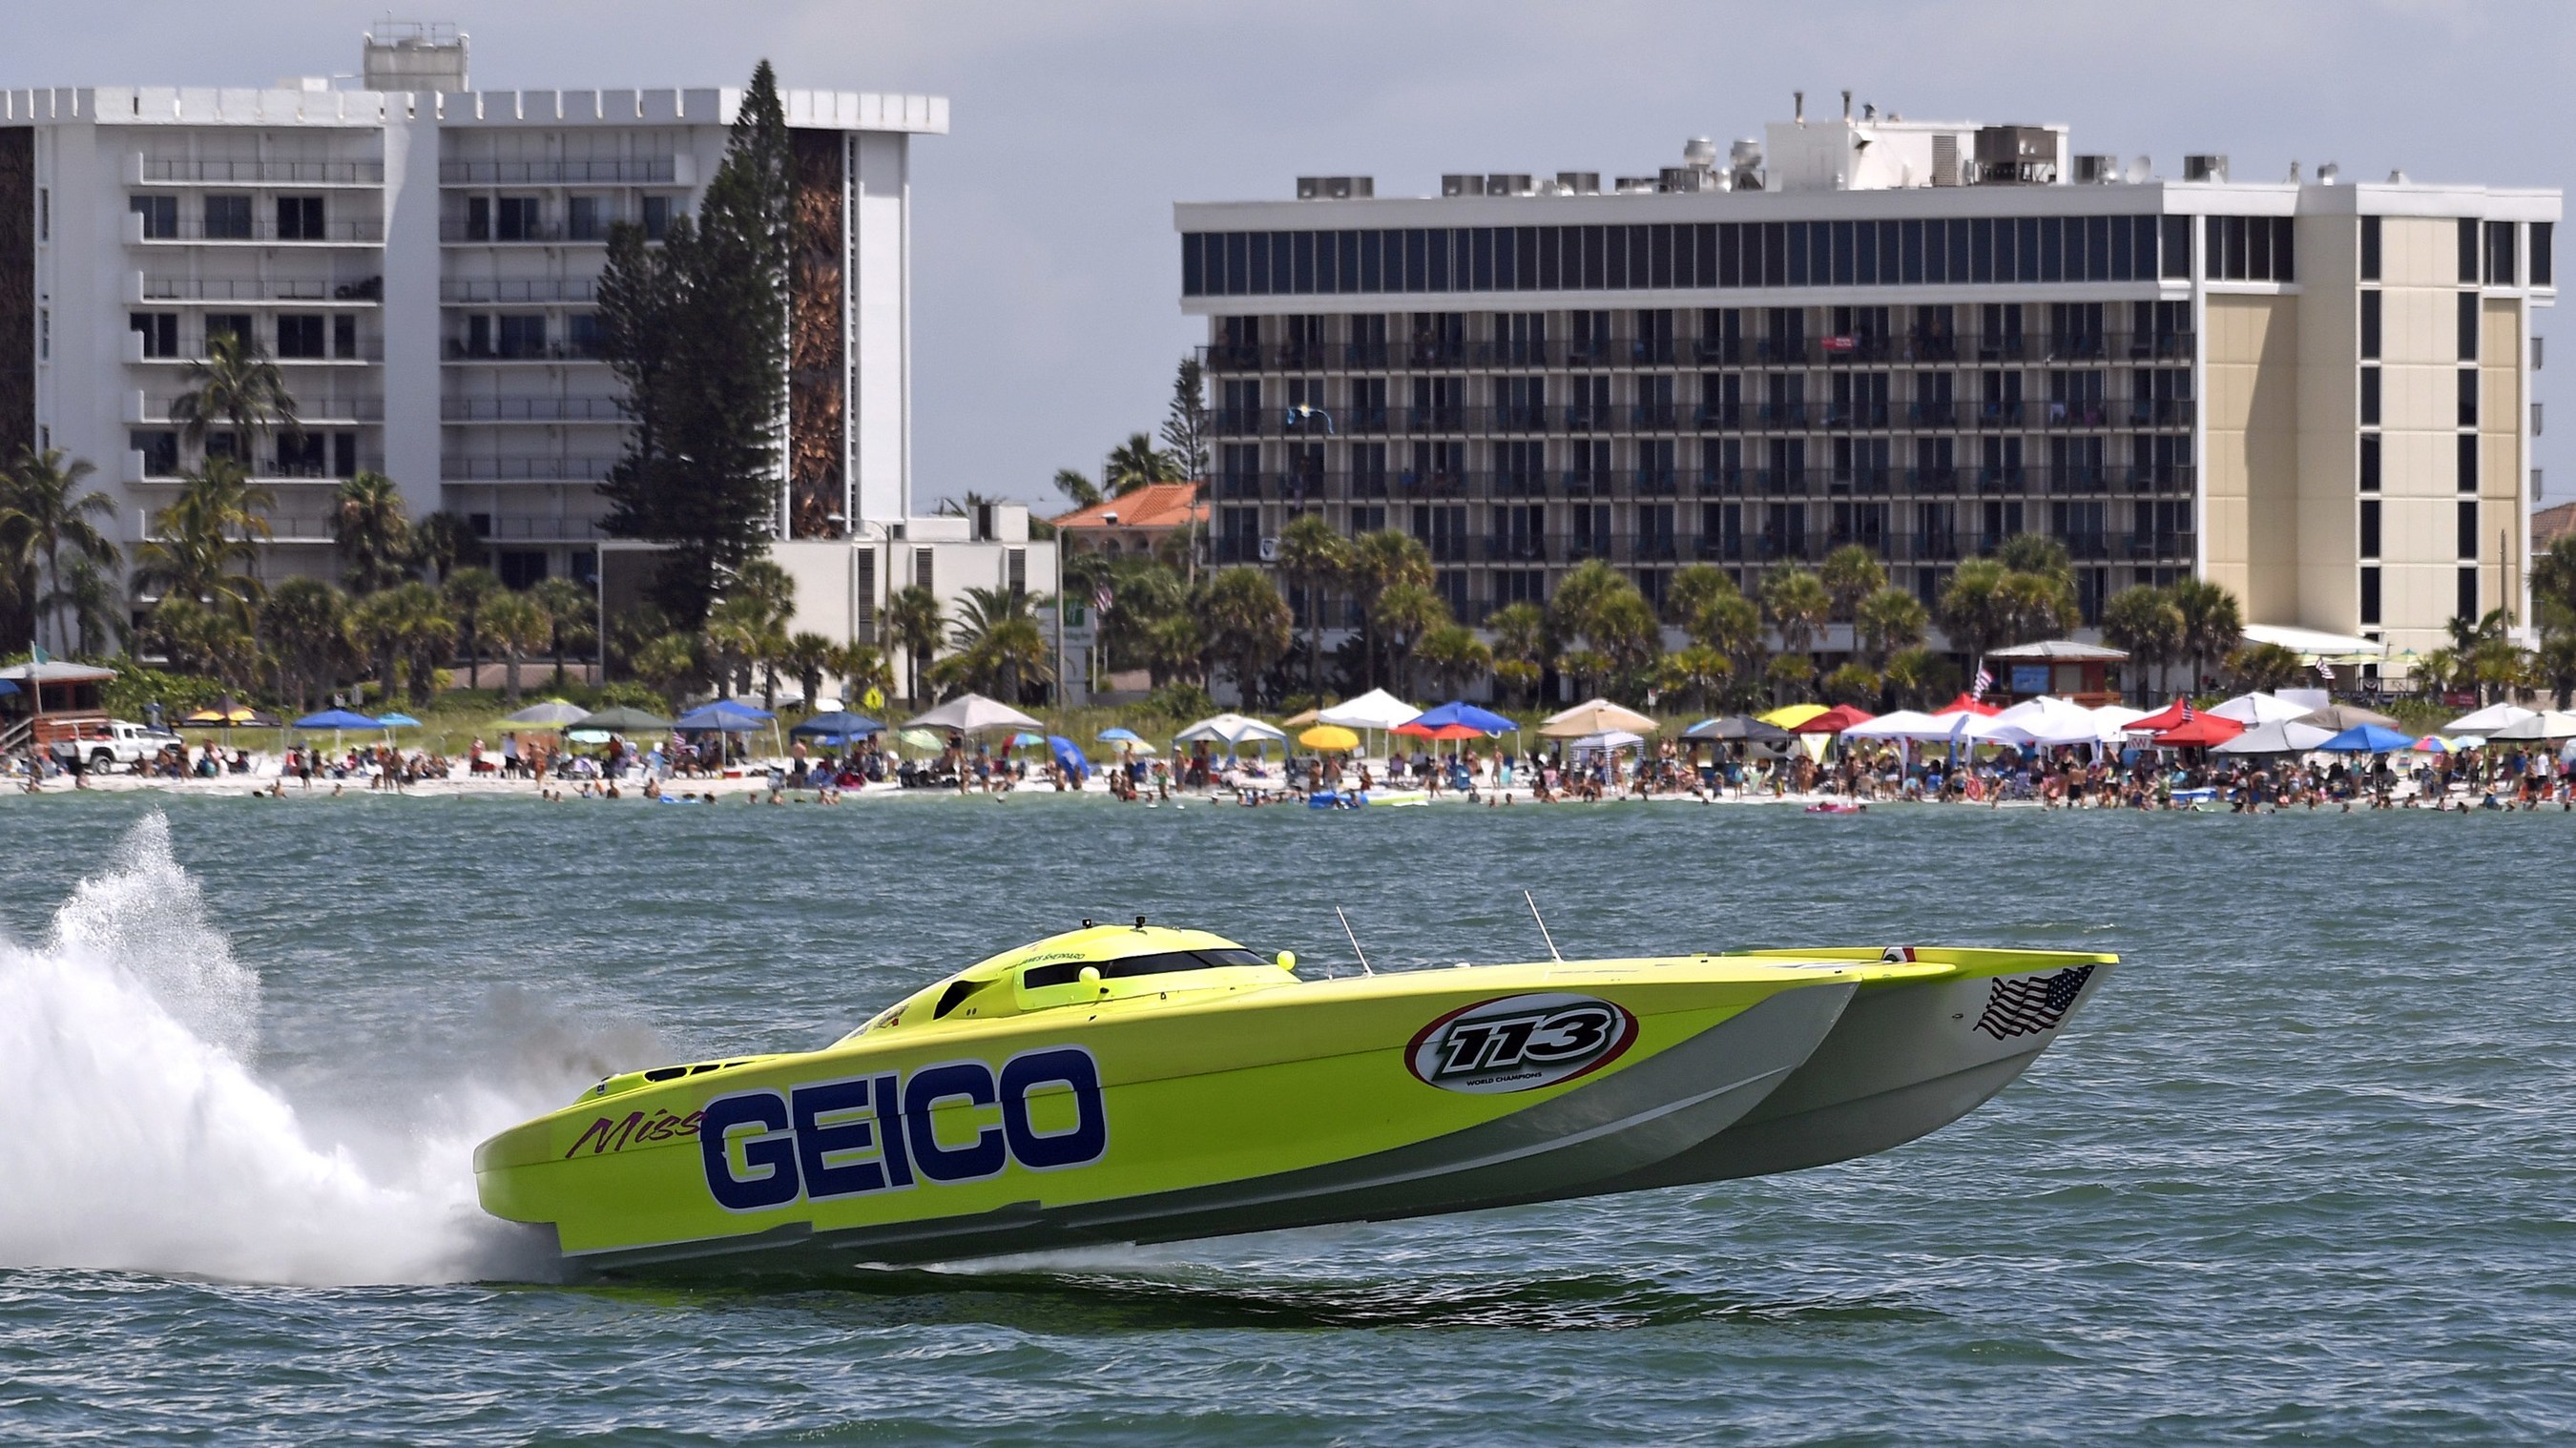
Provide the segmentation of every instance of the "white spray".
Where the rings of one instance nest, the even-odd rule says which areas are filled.
[[[479,1136],[530,1113],[531,1103],[468,1087],[422,1094],[452,1134],[373,1143],[367,1158],[401,1165],[367,1171],[345,1144],[317,1142],[288,1101],[252,1071],[261,984],[208,921],[201,891],[171,855],[167,820],[156,814],[135,826],[109,869],[82,884],[58,912],[42,949],[0,942],[0,1100],[9,1104],[9,1129],[0,1132],[0,1266],[47,1266],[187,1274],[229,1279],[307,1283],[440,1281],[542,1274],[546,1260],[525,1235],[481,1215],[474,1202],[469,1151]],[[568,1098],[568,1082],[551,1079],[537,1108]]]

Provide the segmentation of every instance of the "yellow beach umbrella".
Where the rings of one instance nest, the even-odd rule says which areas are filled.
[[[1768,723],[1780,728],[1793,730],[1827,712],[1827,706],[1811,703],[1802,703],[1782,707],[1756,716],[1761,722]]]
[[[1296,736],[1301,745],[1321,751],[1348,751],[1358,747],[1359,737],[1355,732],[1345,727],[1332,725],[1317,725]]]

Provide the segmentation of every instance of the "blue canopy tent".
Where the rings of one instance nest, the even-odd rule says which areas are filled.
[[[1509,718],[1464,701],[1452,701],[1427,710],[1409,723],[1430,728],[1461,726],[1476,729],[1491,735],[1518,731],[1520,726]]]
[[[2412,749],[2415,744],[2415,737],[2380,725],[2364,723],[2344,730],[2316,747],[2325,752],[2379,754]]]
[[[686,732],[718,732],[729,735],[755,733],[765,723],[771,725],[776,743],[775,714],[730,698],[720,698],[682,715],[674,723],[674,729]],[[782,742],[778,747],[780,755],[786,753]]]
[[[883,733],[886,726],[881,722],[847,711],[830,711],[812,716],[789,731],[791,737],[812,739],[832,747],[846,747],[864,738]]]
[[[379,720],[343,709],[331,709],[307,715],[294,721],[293,727],[299,729],[331,729],[337,731],[348,729],[376,729],[380,727]]]

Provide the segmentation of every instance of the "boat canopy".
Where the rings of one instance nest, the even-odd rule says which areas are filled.
[[[1294,982],[1292,954],[1267,957],[1210,932],[1147,925],[1141,921],[1131,926],[1087,925],[986,959],[916,993],[869,1022],[853,1035],[945,1021],[987,1020],[1060,1007],[1184,991],[1261,988]]]

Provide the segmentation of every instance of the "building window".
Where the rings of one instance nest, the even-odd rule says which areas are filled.
[[[357,439],[355,433],[339,432],[332,435],[332,476],[344,479],[352,477],[358,472],[357,460]]]
[[[142,195],[130,198],[130,211],[142,218],[142,236],[148,240],[176,239],[179,231],[177,197],[169,195]]]
[[[50,242],[50,188],[39,188],[38,227],[38,241],[43,242]]]
[[[356,317],[341,313],[332,318],[333,356],[342,359],[355,359],[358,355]]]
[[[210,355],[214,343],[218,337],[231,337],[238,344],[246,348],[256,345],[253,327],[254,318],[248,314],[209,314],[205,321],[207,347]]]
[[[1025,595],[1027,591],[1027,560],[1028,550],[1024,548],[1008,548],[1006,552],[1006,588],[1013,597]]]
[[[2213,280],[2290,282],[2295,280],[2293,229],[2291,217],[2233,217],[2211,216],[2204,219],[2208,277]]]
[[[526,241],[543,239],[541,223],[541,200],[536,197],[505,196],[498,199],[494,239],[501,241]]]
[[[129,449],[143,455],[143,470],[146,476],[160,477],[176,475],[179,464],[179,436],[175,430],[137,430],[129,433]]]
[[[2478,503],[2472,499],[2463,499],[2456,506],[2456,557],[2465,563],[2478,558]]]
[[[2479,373],[2474,367],[2460,369],[2458,373],[2457,425],[2464,427],[2476,427],[2479,420]]]
[[[546,354],[546,319],[542,316],[505,315],[498,318],[498,354],[504,358],[536,358]]]
[[[209,240],[250,240],[253,236],[252,205],[251,198],[245,195],[208,195],[203,201],[204,235]]]
[[[2359,623],[2366,627],[2382,623],[2381,586],[2381,569],[2376,566],[2364,566],[2359,571]]]
[[[931,548],[915,548],[913,556],[915,576],[914,585],[926,591],[935,591],[934,552]]]
[[[640,203],[640,222],[648,240],[661,241],[667,239],[672,213],[671,197],[663,196],[644,196]]]
[[[2455,440],[2456,462],[2455,492],[2474,494],[2479,491],[2479,439],[2475,433],[2459,434]]]
[[[2361,436],[2358,440],[2358,490],[2367,494],[2381,491],[2381,438],[2376,434]]]
[[[2484,229],[2485,251],[2484,280],[2490,285],[2513,286],[2518,280],[2516,223],[2509,222],[2486,222]]]
[[[2459,361],[2472,362],[2479,359],[2480,297],[2476,291],[2460,291],[2456,298],[2456,337]]]
[[[130,314],[130,328],[142,337],[142,355],[148,359],[176,358],[179,354],[178,317],[175,313],[137,313]]]
[[[2162,244],[2161,278],[2173,280],[2189,280],[2193,274],[2190,217],[2183,215],[2169,215],[2161,218]]]
[[[2365,216],[2360,219],[2359,279],[2366,281],[2381,280],[2381,267],[2382,222],[2379,216]]]
[[[2480,223],[2474,218],[2462,218],[2457,223],[2457,280],[2463,284],[2476,284],[2480,278]]]
[[[2528,281],[2532,287],[2554,287],[2552,256],[2554,224],[2547,222],[2534,222],[2529,224],[2528,259]]]
[[[601,355],[602,333],[597,314],[592,312],[577,312],[569,315],[567,321],[568,350],[574,357],[591,358]]]
[[[2479,597],[2478,570],[2475,566],[2461,567],[2457,573],[2455,616],[2463,620],[2474,621],[2479,617]]]
[[[2378,426],[2381,420],[2381,369],[2375,366],[2362,366],[2359,375],[2359,421],[2362,426]]]
[[[323,318],[317,315],[282,315],[276,318],[276,339],[275,355],[282,359],[320,359],[325,357]]]
[[[602,203],[602,198],[594,196],[574,196],[567,199],[566,234],[569,239],[587,241],[604,239],[605,231]]]
[[[319,241],[325,239],[324,212],[324,198],[317,196],[283,196],[275,198],[276,238],[280,240],[298,240]]]
[[[2381,502],[2376,499],[2364,499],[2359,505],[2358,557],[2374,560],[2380,556],[2382,544],[2381,527]]]

